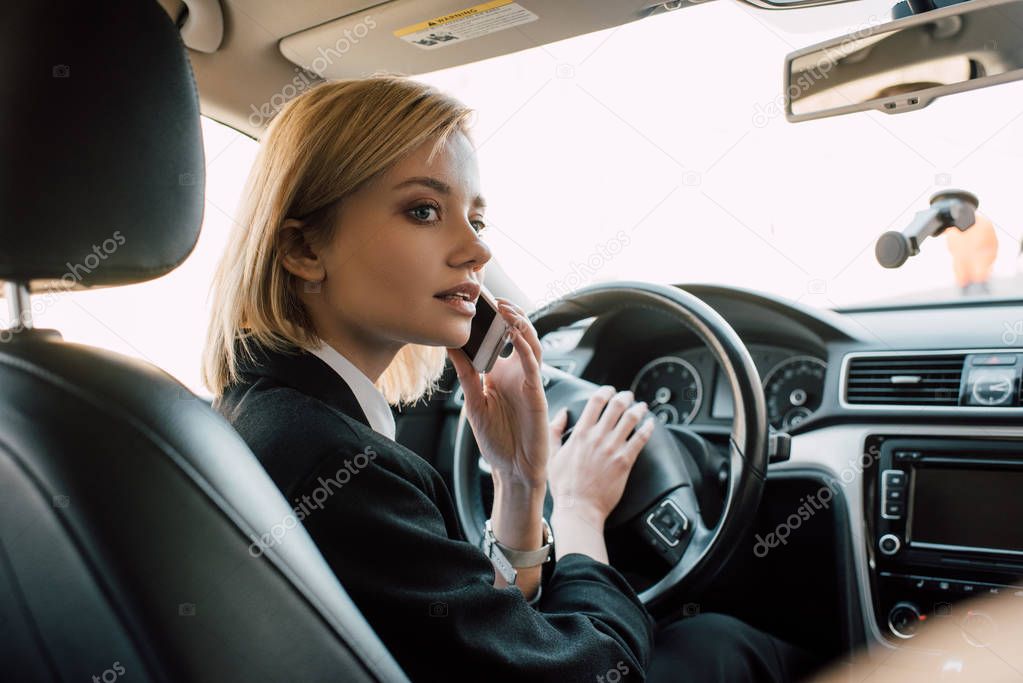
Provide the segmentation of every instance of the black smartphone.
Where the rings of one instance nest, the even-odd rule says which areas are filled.
[[[499,313],[497,301],[486,288],[482,288],[476,304],[476,311],[472,320],[469,341],[461,347],[478,373],[486,373],[491,370],[498,357],[506,357],[512,353],[514,347],[510,341],[511,329]]]

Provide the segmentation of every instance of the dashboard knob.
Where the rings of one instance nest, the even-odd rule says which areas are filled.
[[[899,537],[894,534],[888,533],[881,537],[878,542],[878,546],[881,553],[890,556],[895,554],[901,549],[901,541]]]
[[[907,602],[900,602],[893,606],[889,613],[888,620],[888,626],[890,631],[898,638],[907,639],[913,638],[917,633],[921,620],[921,614],[919,610],[913,603]]]

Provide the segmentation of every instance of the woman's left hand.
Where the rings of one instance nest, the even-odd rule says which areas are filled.
[[[540,372],[542,349],[536,330],[522,309],[505,299],[498,297],[499,313],[512,329],[513,353],[506,358],[498,358],[490,372],[481,377],[462,349],[447,349],[464,392],[467,417],[483,456],[493,469],[495,477],[504,477],[507,481],[542,488],[546,486],[547,464],[550,447],[550,428],[547,415],[548,407]]]

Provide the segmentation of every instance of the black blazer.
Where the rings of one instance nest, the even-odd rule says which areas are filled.
[[[600,680],[643,681],[653,642],[652,619],[620,572],[581,553],[562,556],[546,580],[539,603],[533,608],[517,587],[494,588],[495,572],[490,560],[465,539],[450,494],[437,470],[415,453],[371,429],[352,391],[338,374],[316,356],[296,348],[290,354],[258,348],[258,362],[244,364],[241,379],[213,404],[236,428],[280,488],[339,579],[389,650],[413,681],[537,681],[593,683]]]

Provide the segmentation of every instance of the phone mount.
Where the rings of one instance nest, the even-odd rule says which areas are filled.
[[[973,194],[963,190],[946,190],[935,194],[931,197],[929,209],[917,213],[909,226],[904,231],[889,231],[881,235],[876,244],[875,254],[878,261],[884,268],[899,268],[911,257],[919,253],[922,242],[929,237],[937,236],[950,227],[956,227],[963,232],[975,223],[975,212],[979,205],[979,199]]]

